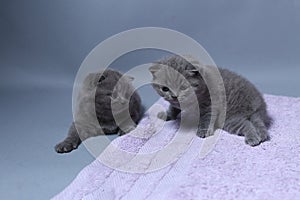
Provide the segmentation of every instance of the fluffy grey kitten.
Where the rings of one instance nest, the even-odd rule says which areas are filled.
[[[138,94],[134,89],[132,82],[133,78],[122,74],[120,72],[109,69],[107,69],[101,73],[91,73],[84,79],[82,87],[77,98],[77,103],[75,113],[75,119],[70,128],[67,137],[60,143],[55,146],[55,150],[59,153],[67,153],[78,147],[82,141],[90,137],[97,136],[103,134],[108,134],[119,133],[121,135],[129,132],[135,128],[142,115],[142,109],[140,96]]]
[[[193,92],[197,97],[200,113],[200,121],[197,130],[197,135],[202,138],[212,135],[216,128],[222,128],[230,133],[245,136],[245,142],[251,146],[255,146],[269,139],[267,129],[271,126],[272,120],[268,115],[266,109],[266,104],[262,96],[252,83],[239,75],[226,69],[218,68],[224,83],[227,107],[224,127],[214,127],[212,131],[208,130],[211,120],[217,120],[212,117],[218,114],[213,114],[210,94],[207,86],[202,76],[205,75],[205,68],[213,67],[202,65],[196,61],[177,56],[171,56],[156,63],[149,68],[153,76],[152,85],[159,95],[170,103],[167,113],[163,112],[157,114],[159,118],[167,120],[173,120],[177,118],[178,114],[182,111],[179,103],[194,104],[188,100]]]

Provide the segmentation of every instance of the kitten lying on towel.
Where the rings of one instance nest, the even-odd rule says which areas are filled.
[[[136,125],[142,116],[142,109],[140,96],[135,92],[131,82],[133,78],[125,75],[123,76],[120,72],[109,69],[107,69],[102,73],[90,73],[85,79],[77,100],[77,109],[75,112],[75,122],[72,123],[67,136],[64,140],[55,146],[56,153],[67,153],[77,148],[82,141],[90,137],[106,134],[119,133],[121,135],[129,132],[134,129]]]
[[[181,111],[179,103],[189,102],[189,98],[192,93],[196,94],[200,112],[200,121],[197,130],[198,137],[206,137],[212,135],[215,130],[209,130],[209,126],[212,114],[211,103],[211,97],[207,86],[201,74],[204,74],[205,68],[212,67],[203,65],[192,59],[185,59],[179,56],[171,56],[171,57],[161,60],[154,64],[149,69],[153,76],[152,85],[159,95],[170,103],[167,113],[163,112],[159,113],[158,117],[165,120],[174,120]],[[231,133],[239,135],[245,136],[245,142],[251,146],[255,146],[269,139],[267,129],[270,127],[272,120],[268,115],[266,109],[266,104],[262,96],[255,86],[244,78],[226,69],[218,68],[223,81],[226,95],[226,101],[227,107],[224,127],[214,127],[214,129],[221,128]],[[200,73],[202,69],[204,73]]]

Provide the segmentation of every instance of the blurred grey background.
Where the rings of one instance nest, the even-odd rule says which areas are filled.
[[[217,65],[234,70],[251,80],[264,93],[299,97],[300,51],[300,0],[249,0],[245,1],[235,0],[192,0],[182,1],[166,0],[162,1],[154,0],[150,1],[134,0],[123,1],[109,0],[0,0],[0,120],[1,126],[0,155],[0,199],[48,199],[58,193],[71,182],[82,168],[94,160],[83,145],[73,153],[61,155],[54,152],[54,145],[65,137],[72,118],[72,88],[76,73],[82,61],[98,43],[115,34],[133,28],[151,26],[170,28],[184,33],[198,41],[209,53]],[[137,65],[154,61],[166,54],[156,50],[142,50],[130,53],[119,58],[110,66],[124,72]],[[145,106],[149,107],[158,97],[148,85],[140,89]]]

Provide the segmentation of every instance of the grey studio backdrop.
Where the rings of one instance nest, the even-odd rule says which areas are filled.
[[[246,1],[234,0],[213,0],[205,1],[193,0],[185,1],[177,0],[151,1],[131,0],[125,1],[97,0],[0,0],[0,120],[1,126],[0,155],[0,199],[49,199],[69,184],[80,170],[94,159],[83,146],[69,154],[61,155],[55,153],[53,146],[64,138],[72,118],[72,88],[76,73],[81,63],[86,56],[98,43],[115,34],[133,28],[150,26],[170,28],[184,33],[198,41],[209,53],[217,65],[236,71],[251,80],[264,93],[300,97],[299,82],[300,66],[300,0],[250,0]],[[154,61],[168,53],[156,50],[142,50],[129,53],[116,60],[110,67],[126,72],[134,66]],[[147,85],[139,89],[144,103],[147,108],[159,98],[148,84]]]

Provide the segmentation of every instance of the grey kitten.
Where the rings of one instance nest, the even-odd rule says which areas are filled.
[[[255,146],[269,139],[267,129],[271,126],[272,120],[268,115],[266,109],[266,104],[260,92],[256,89],[254,85],[244,78],[226,69],[218,68],[224,83],[227,107],[224,127],[220,127],[214,126],[213,130],[209,130],[210,124],[216,124],[216,119],[212,116],[217,116],[213,112],[211,104],[211,97],[202,75],[206,75],[204,69],[211,67],[202,65],[195,60],[188,59],[189,61],[179,56],[171,56],[156,63],[149,68],[153,76],[152,85],[159,95],[170,103],[167,113],[162,112],[158,114],[159,118],[167,120],[174,120],[181,113],[181,109],[179,103],[193,104],[195,103],[188,101],[192,93],[196,94],[200,112],[200,121],[197,130],[197,135],[203,138],[212,135],[217,128],[223,128],[224,130],[234,134],[245,136],[245,142],[251,146]]]
[[[131,82],[134,78],[127,76],[123,76],[120,72],[109,69],[106,69],[101,76],[101,72],[97,73],[91,73],[84,79],[82,87],[77,98],[77,102],[75,114],[75,121],[72,123],[67,136],[63,141],[55,146],[55,150],[59,153],[67,153],[78,147],[82,141],[90,137],[97,136],[103,134],[108,134],[119,133],[121,135],[129,132],[134,129],[141,118],[143,109],[142,108],[140,97],[134,88]]]

